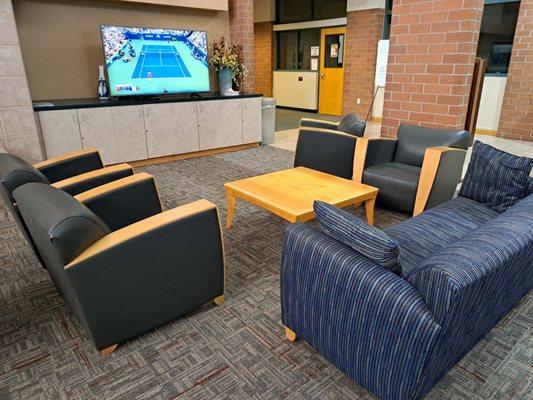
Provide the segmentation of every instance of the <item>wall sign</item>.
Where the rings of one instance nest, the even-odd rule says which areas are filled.
[[[311,54],[309,54],[313,57],[315,57],[319,56],[319,46],[311,46],[310,50]]]
[[[375,85],[379,87],[384,87],[386,82],[387,67],[389,47],[389,40],[380,40],[378,43],[378,47],[376,64],[375,79]]]

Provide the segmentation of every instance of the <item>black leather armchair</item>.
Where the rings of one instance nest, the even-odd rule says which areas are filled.
[[[452,198],[460,179],[467,149],[470,141],[470,134],[466,131],[450,131],[403,124],[398,128],[397,139],[376,139],[358,138],[354,163],[354,180],[379,188],[377,202],[382,206],[417,215],[426,210]]]
[[[334,122],[323,120],[304,118],[300,119],[300,128],[314,128],[327,129],[339,132],[343,132],[358,137],[363,137],[365,132],[366,124],[359,116],[357,113],[350,113],[344,116],[340,122]]]
[[[104,184],[127,176],[131,176],[134,172],[131,166],[124,164],[117,165],[104,168],[99,152],[95,149],[88,149],[72,152],[32,165],[20,158],[8,153],[0,153],[0,192],[6,204],[12,213],[39,260],[42,264],[42,260],[24,224],[20,218],[15,200],[12,195],[13,191],[26,183],[37,182],[48,184],[74,195]]]
[[[95,189],[74,197],[49,185],[38,183],[29,183],[15,190],[13,194],[21,214],[54,282],[75,315],[86,329],[97,349],[106,355],[115,350],[117,344],[170,321],[211,300],[218,304],[224,301],[224,257],[221,231],[216,206],[204,199],[162,213],[153,177],[147,174],[139,174]]]

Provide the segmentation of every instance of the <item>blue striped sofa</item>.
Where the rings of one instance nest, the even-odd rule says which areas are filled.
[[[506,315],[533,285],[533,184],[530,184],[529,195],[501,214],[470,199],[458,197],[385,230],[400,246],[401,274],[395,274],[347,246],[308,225],[296,224],[289,226],[286,232],[281,264],[281,293],[282,323],[362,386],[381,399],[397,400],[422,398],[442,377],[455,364]]]

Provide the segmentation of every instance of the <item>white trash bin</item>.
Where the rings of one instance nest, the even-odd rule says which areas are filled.
[[[263,97],[262,100],[262,145],[266,145],[274,143],[275,123],[275,119],[276,99],[267,97]]]

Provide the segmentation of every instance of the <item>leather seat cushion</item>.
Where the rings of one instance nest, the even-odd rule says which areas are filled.
[[[399,128],[397,133],[398,141],[395,155],[394,162],[402,163],[421,167],[423,162],[425,152],[428,147],[444,146],[458,148],[466,150],[470,142],[470,134],[466,131],[454,131],[439,129],[435,129],[417,126],[402,124]]]
[[[49,180],[38,170],[29,163],[18,157],[8,153],[0,153],[0,182],[3,187],[2,193],[9,197],[4,200],[14,203],[14,200],[12,194],[13,191],[24,184],[32,182],[39,182],[49,184]]]
[[[46,184],[38,183],[30,183],[16,189],[13,193],[21,214],[45,261],[55,260],[59,257],[63,266],[65,265],[98,240],[110,233],[109,227],[95,214],[84,205],[65,192]]]
[[[389,208],[393,208],[404,212],[411,213],[413,209],[416,195],[421,168],[415,166],[394,162],[390,162],[369,167],[364,170],[363,177],[363,183],[379,188],[378,199],[378,203],[382,206]]]

